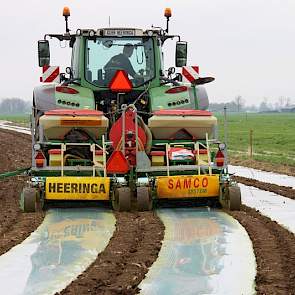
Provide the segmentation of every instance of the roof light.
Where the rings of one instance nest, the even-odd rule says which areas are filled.
[[[164,93],[171,94],[175,94],[183,92],[185,92],[189,89],[188,88],[187,86],[176,86],[178,87],[174,87],[169,89]]]
[[[68,94],[77,94],[80,92],[75,89],[65,86],[57,86],[56,89],[57,92]]]
[[[76,34],[77,36],[81,36],[82,34],[82,30],[81,29],[77,29]]]
[[[153,36],[153,31],[152,30],[148,30],[147,33],[148,36],[151,37]]]
[[[165,10],[165,14],[163,15],[167,18],[170,18],[172,16],[172,12],[171,8],[166,8]]]
[[[70,15],[70,11],[69,7],[64,7],[63,10],[63,16],[65,17],[69,17]]]
[[[89,36],[92,37],[96,36],[95,35],[95,31],[94,30],[90,30],[89,32]]]

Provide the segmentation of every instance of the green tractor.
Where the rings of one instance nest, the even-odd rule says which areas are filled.
[[[21,207],[27,213],[51,203],[64,203],[85,201],[97,204],[104,202],[110,203],[115,210],[129,211],[133,205],[139,210],[150,210],[158,203],[168,201],[175,204],[188,201],[208,205],[218,204],[230,210],[239,210],[241,202],[240,190],[237,185],[230,177],[227,169],[226,146],[217,140],[217,119],[208,111],[209,101],[203,84],[211,82],[215,79],[210,77],[201,78],[198,74],[198,67],[187,67],[187,43],[181,40],[180,36],[169,34],[168,26],[172,11],[166,8],[167,29],[153,27],[147,30],[127,28],[79,29],[72,35],[68,27],[69,9],[65,8],[63,12],[66,23],[66,34],[47,34],[38,44],[39,65],[43,70],[42,84],[34,89],[32,121],[32,166],[30,170],[31,179],[21,193]],[[71,66],[66,69],[66,74],[60,74],[58,67],[50,66],[50,51],[48,39],[54,38],[67,43],[72,50]],[[165,72],[163,65],[163,48],[168,39],[176,39],[175,67],[171,67]],[[185,77],[189,82],[182,82]]]

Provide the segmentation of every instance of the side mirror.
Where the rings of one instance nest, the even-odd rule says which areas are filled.
[[[176,55],[175,59],[176,67],[181,67],[186,66],[187,62],[187,42],[183,41],[180,41],[176,43]]]
[[[50,65],[50,51],[49,44],[48,40],[39,40],[38,43],[38,51],[39,67],[47,66]]]

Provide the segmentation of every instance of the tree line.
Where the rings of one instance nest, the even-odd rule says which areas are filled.
[[[228,112],[280,112],[286,109],[287,108],[295,108],[295,106],[292,102],[290,98],[281,96],[277,100],[274,104],[270,103],[267,98],[264,98],[262,102],[258,105],[246,105],[246,101],[242,98],[243,97],[239,95],[235,97],[235,99],[227,103],[221,102],[223,103],[210,103],[209,107],[210,111],[218,112],[222,112],[224,111],[224,107],[226,107]]]
[[[0,100],[0,114],[22,114],[29,113],[31,110],[31,102],[29,101],[24,100],[20,98],[5,98]]]

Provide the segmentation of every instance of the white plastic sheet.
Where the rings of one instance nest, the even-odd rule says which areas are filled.
[[[290,176],[271,172],[267,172],[251,168],[239,166],[235,166],[229,165],[229,173],[235,174],[235,175],[258,180],[264,182],[276,184],[282,186],[293,187],[291,188],[295,189],[295,177]]]
[[[15,295],[47,295],[54,294],[62,290],[94,261],[99,253],[104,250],[113,234],[115,227],[115,219],[112,213],[109,211],[97,209],[61,209],[49,210],[42,225],[23,242],[12,249],[0,257],[0,294]]]
[[[162,247],[158,258],[149,271],[146,277],[139,286],[142,295],[177,295],[182,294],[189,295],[204,294],[233,295],[242,294],[244,295],[255,294],[255,288],[254,284],[256,272],[256,264],[251,241],[243,227],[235,220],[228,215],[220,211],[209,211],[205,209],[201,209],[186,208],[184,209],[164,209],[157,211],[164,224],[166,229]]]
[[[278,195],[274,193],[247,186],[240,184],[241,191],[242,195],[242,203],[248,206],[259,210],[261,214],[266,216],[275,221],[287,229],[291,232],[295,234],[295,201],[291,199]]]
[[[5,121],[1,121],[0,119],[0,128],[2,129],[9,130],[25,134],[31,135],[31,131],[30,128],[23,127],[19,126],[15,126],[8,124],[11,122]]]

